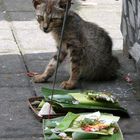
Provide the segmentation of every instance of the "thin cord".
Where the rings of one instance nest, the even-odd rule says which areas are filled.
[[[66,8],[64,18],[61,32],[60,41],[58,49],[57,63],[54,76],[53,83],[52,92],[50,101],[50,105],[48,119],[52,118],[51,117],[51,111],[53,100],[54,90],[55,88],[57,75],[59,63],[60,53],[61,52],[63,39],[65,27],[67,17],[69,8],[70,0],[68,0],[66,6]]]

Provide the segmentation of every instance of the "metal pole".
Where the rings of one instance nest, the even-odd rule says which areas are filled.
[[[62,28],[61,32],[60,41],[58,49],[57,63],[54,76],[53,83],[52,91],[50,103],[50,107],[49,112],[48,119],[50,119],[50,114],[52,106],[54,91],[56,83],[58,68],[59,64],[60,52],[61,52],[63,39],[65,27],[67,17],[69,8],[70,0],[68,0],[66,6],[66,8],[64,16]]]

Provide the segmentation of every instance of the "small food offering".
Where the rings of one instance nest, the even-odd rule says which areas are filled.
[[[38,113],[38,116],[42,117],[46,115],[52,115],[56,114],[53,109],[51,105],[47,102],[45,103],[44,103],[42,107]]]
[[[51,98],[52,90],[53,89],[43,88],[42,91],[44,97],[34,97],[29,99],[28,102],[28,103],[30,107],[37,117],[46,118],[48,118],[48,115],[52,115],[52,116],[56,115],[57,116],[64,115],[68,112],[72,112],[77,113],[96,111],[111,112],[111,113],[116,115],[116,113],[123,116],[123,115],[127,115],[128,116],[127,110],[120,106],[119,102],[118,102],[117,98],[110,93],[101,92],[91,91],[88,90],[83,92],[79,91],[75,91],[59,90],[55,90],[53,95],[53,99]],[[50,106],[49,104],[51,104],[51,108]]]
[[[87,93],[88,97],[90,100],[101,101],[105,101],[109,102],[116,103],[118,102],[117,98],[110,93],[102,92],[97,92],[99,93],[92,91],[88,91]]]
[[[117,123],[118,122],[120,118],[118,116],[114,116],[110,114],[101,114],[100,112],[90,113],[80,114],[76,114],[69,112],[66,115],[66,116],[53,119],[49,120],[44,120],[43,122],[43,126],[45,138],[45,140],[53,140],[54,138],[57,140],[57,139],[62,140],[87,140],[91,139],[102,140],[123,140],[123,137],[119,127]]]
[[[55,116],[56,114],[54,110],[53,109],[53,108],[50,103],[46,102],[45,98],[43,97],[33,97],[29,99],[28,102],[29,108],[33,111],[35,115],[40,121],[44,118],[48,118],[48,116]]]
[[[42,92],[47,102],[51,102],[53,104],[53,108],[57,113],[57,110],[63,110],[67,113],[68,111],[80,113],[83,112],[92,112],[96,110],[100,111],[109,112],[111,111],[112,114],[119,113],[119,115],[128,115],[127,110],[122,107],[121,106],[118,101],[116,97],[112,94],[107,92],[99,92],[91,90],[80,91],[76,91],[58,90],[54,90],[53,99],[52,101],[51,98],[52,90],[47,88],[42,88]]]

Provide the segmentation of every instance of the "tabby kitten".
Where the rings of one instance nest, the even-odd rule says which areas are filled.
[[[67,55],[70,59],[71,71],[68,81],[62,82],[61,87],[65,89],[71,89],[76,88],[79,79],[82,78],[89,80],[109,80],[116,77],[116,72],[119,67],[119,63],[117,59],[112,54],[112,41],[107,32],[96,24],[85,21],[77,14],[74,12],[69,10],[65,28],[63,41],[62,48],[60,56],[60,62],[61,64]],[[64,9],[66,5],[66,0],[33,0],[34,5],[37,17],[40,27],[45,33],[52,32],[52,34],[57,43],[59,44],[62,25],[63,20],[64,16]],[[34,81],[39,83],[40,82],[44,82],[48,80],[53,74],[55,70],[57,62],[57,52],[49,63],[47,67],[43,73],[38,75],[34,76]]]

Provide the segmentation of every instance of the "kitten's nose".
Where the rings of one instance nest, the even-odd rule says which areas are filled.
[[[48,27],[43,27],[43,31],[46,32],[48,32]]]

